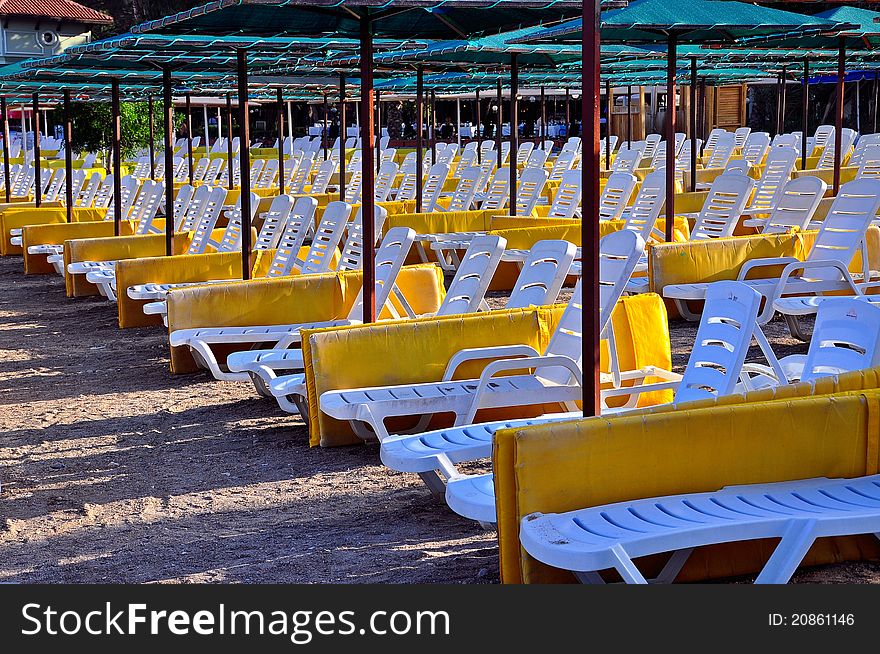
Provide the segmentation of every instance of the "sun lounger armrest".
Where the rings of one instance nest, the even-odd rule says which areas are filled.
[[[448,381],[452,379],[459,366],[466,362],[487,359],[509,359],[515,357],[535,357],[541,355],[535,349],[527,345],[507,345],[505,346],[491,346],[479,348],[469,348],[458,351],[450,358],[443,376],[442,381]]]
[[[810,269],[835,268],[839,271],[844,281],[850,285],[853,294],[861,294],[854,282],[846,264],[838,260],[816,260],[814,261],[807,261],[790,263],[783,269],[778,287],[780,296],[784,291],[784,286],[788,281],[796,272],[801,271],[805,273]]]
[[[742,281],[746,279],[746,275],[752,270],[756,268],[797,264],[801,261],[793,257],[771,257],[769,258],[763,258],[748,260],[743,264],[737,277],[737,281]]]
[[[493,377],[500,372],[530,368],[534,369],[560,367],[567,369],[572,375],[579,386],[582,386],[582,373],[578,364],[571,358],[559,355],[544,355],[494,361],[488,364],[482,372],[468,412],[461,424],[472,424],[487,386]]]

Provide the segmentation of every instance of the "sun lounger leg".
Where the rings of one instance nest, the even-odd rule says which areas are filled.
[[[439,474],[435,471],[431,471],[429,472],[422,472],[418,473],[419,476],[428,488],[433,496],[438,499],[445,499],[446,484]]]
[[[687,561],[694,548],[688,548],[675,551],[657,577],[651,580],[651,584],[669,584],[673,583],[675,579]]]
[[[784,318],[790,333],[792,337],[804,342],[809,342],[811,336],[805,335],[796,316],[786,314]]]
[[[810,548],[815,540],[814,531],[815,521],[794,521],[788,528],[765,566],[755,581],[756,584],[786,584]]]
[[[582,584],[605,584],[604,580],[598,572],[592,571],[587,572],[575,572],[574,574]]]
[[[674,299],[674,302],[677,309],[682,318],[689,322],[697,322],[701,319],[701,314],[693,313],[689,308],[686,300]]]
[[[611,548],[611,551],[617,561],[614,566],[623,579],[625,583],[634,584],[647,584],[648,582],[637,568],[632,560],[622,547],[618,543]]]

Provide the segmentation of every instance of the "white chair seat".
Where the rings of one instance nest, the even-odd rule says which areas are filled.
[[[494,475],[490,474],[457,477],[447,482],[445,498],[448,506],[459,515],[487,525],[496,523],[496,516],[494,486]]]

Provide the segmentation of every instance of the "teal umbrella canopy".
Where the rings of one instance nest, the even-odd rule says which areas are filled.
[[[370,17],[373,36],[377,38],[408,38],[437,40],[464,39],[581,15],[581,0],[344,0],[219,0],[180,13],[133,27],[131,32],[141,34],[156,31],[172,34],[193,34],[271,36],[327,36],[359,38],[361,18]]]
[[[850,25],[820,17],[814,17],[733,0],[633,0],[627,7],[601,12],[601,41],[608,43],[645,43],[666,41],[673,32],[680,43],[714,43],[732,42],[749,37],[790,36],[834,32]],[[522,37],[516,42],[579,43],[582,37],[582,19],[578,18]]]

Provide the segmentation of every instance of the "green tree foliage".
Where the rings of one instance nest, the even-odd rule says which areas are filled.
[[[111,106],[109,102],[81,102],[72,104],[73,134],[73,151],[109,152],[111,146],[112,128]],[[130,159],[137,150],[148,147],[149,141],[149,112],[147,103],[122,102],[120,106],[121,124],[121,152],[123,160]],[[163,113],[163,102],[154,102],[155,137],[156,145],[160,149],[164,138]],[[175,115],[175,128],[181,124],[183,116]]]

